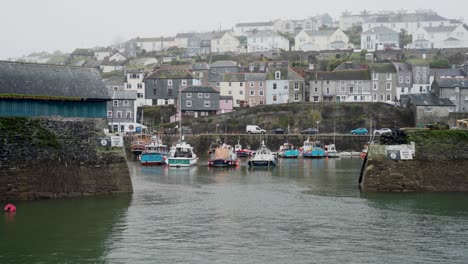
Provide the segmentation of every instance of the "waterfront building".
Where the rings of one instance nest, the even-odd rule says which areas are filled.
[[[135,103],[137,107],[148,106],[146,105],[151,106],[152,104],[152,100],[146,98],[146,92],[144,79],[146,74],[143,70],[139,69],[131,69],[126,71],[125,76],[125,80],[124,84],[125,90],[130,91],[135,91],[137,96]]]
[[[136,122],[136,114],[137,107],[136,103],[137,97],[137,91],[133,90],[108,90],[109,94],[112,100],[107,103],[107,117],[109,126],[112,132],[118,132],[122,133],[127,132],[135,132]]]
[[[454,104],[456,106],[455,111],[458,112],[468,112],[468,79],[441,79],[439,80],[435,80],[432,85],[432,92],[437,96],[442,99],[450,99]]]
[[[449,117],[449,114],[455,110],[455,106],[453,102],[446,98],[440,98],[434,94],[430,93],[423,94],[417,94],[401,95],[400,103],[402,107],[408,108],[413,110],[415,121],[416,126],[421,127],[425,127],[425,125],[431,122],[442,122],[446,123]]]
[[[309,51],[332,50],[341,50],[348,49],[349,37],[340,29],[333,29],[331,30],[326,30],[306,31],[304,30],[298,33],[295,37],[295,44],[294,49],[297,51]]]
[[[246,106],[246,89],[245,74],[241,73],[225,73],[223,81],[219,83],[219,90],[221,96],[231,96],[233,99],[233,107],[242,107]]]
[[[250,107],[254,107],[260,105],[264,105],[266,102],[266,73],[260,73],[248,72],[244,74],[245,78],[245,88],[246,92],[245,96],[246,104]]]
[[[371,89],[372,97],[372,102],[383,102],[391,104],[394,104],[396,99],[396,91],[397,77],[397,73],[393,64],[391,63],[370,63],[370,68],[372,80],[372,91]]]
[[[93,68],[72,67],[55,65],[23,63],[0,61],[0,116],[56,116],[90,118],[105,118],[107,115],[107,103],[110,99],[105,85],[102,80],[99,72]]]
[[[181,94],[181,111],[184,116],[202,117],[207,116],[216,115],[220,108],[220,93],[214,88],[210,86],[189,86],[182,89]]]
[[[407,63],[401,62],[393,62],[393,64],[396,70],[397,74],[396,94],[397,100],[399,100],[401,95],[408,94],[410,94],[413,87],[413,69],[411,65]]]

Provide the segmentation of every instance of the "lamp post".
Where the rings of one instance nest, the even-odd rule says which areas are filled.
[[[216,124],[216,134],[218,134],[218,130],[219,124]]]
[[[320,121],[316,121],[317,127],[317,134],[319,134],[319,125]]]

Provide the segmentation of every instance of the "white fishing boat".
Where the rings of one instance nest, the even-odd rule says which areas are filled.
[[[198,158],[194,151],[193,147],[189,144],[183,141],[178,141],[176,145],[171,148],[170,155],[167,159],[167,164],[171,167],[188,167],[193,166],[197,164]]]
[[[260,147],[257,151],[256,150],[254,157],[251,158],[248,162],[248,166],[251,167],[272,167],[276,166],[276,158],[271,151],[264,143],[263,140]]]

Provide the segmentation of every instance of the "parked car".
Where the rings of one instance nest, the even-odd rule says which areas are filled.
[[[308,129],[301,130],[300,133],[303,134],[318,134],[318,130],[315,128],[306,128]]]
[[[263,129],[256,125],[247,125],[246,128],[246,133],[249,134],[265,134],[266,132],[267,131]]]
[[[368,130],[365,128],[358,128],[351,131],[351,133],[355,135],[366,135],[368,134]]]
[[[274,129],[270,132],[273,134],[288,134],[288,131],[281,128],[277,128],[275,129]]]
[[[374,135],[379,135],[388,133],[392,133],[392,130],[388,128],[382,128],[374,131]]]

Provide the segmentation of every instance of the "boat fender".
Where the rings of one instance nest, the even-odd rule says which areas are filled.
[[[16,212],[16,207],[12,204],[8,204],[4,207],[4,211],[7,212],[12,212],[10,213]]]

